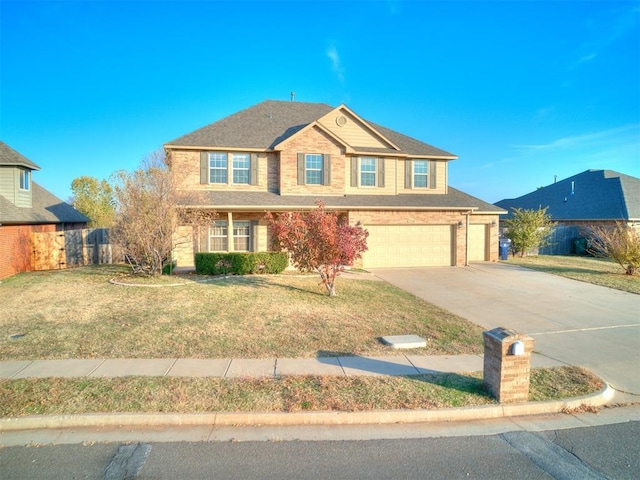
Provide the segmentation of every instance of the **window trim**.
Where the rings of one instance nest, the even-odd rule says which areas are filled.
[[[377,157],[360,157],[358,163],[358,186],[362,188],[374,188],[378,185]],[[365,185],[363,181],[363,175],[373,175],[373,183]],[[363,161],[366,160],[367,162],[372,161],[372,171],[367,171],[363,170]]]
[[[229,157],[228,153],[224,152],[208,152],[207,156],[208,162],[208,184],[228,184],[229,180]],[[219,167],[211,165],[212,160],[212,156],[217,156],[224,157],[224,167],[220,166]],[[219,172],[224,175],[224,181],[213,181],[213,172]]]
[[[411,161],[412,165],[412,188],[421,189],[428,189],[430,184],[429,165],[429,161],[425,159],[415,159]],[[421,165],[425,164],[426,172],[422,173],[423,172],[417,173],[416,171],[416,167],[418,163]],[[416,179],[423,176],[424,180],[424,185],[417,185]]]
[[[27,169],[19,169],[19,189],[24,191],[28,191],[31,190],[31,171]]]
[[[297,155],[297,185],[322,186],[331,186],[331,154],[311,153],[305,153],[299,152]],[[307,183],[307,169],[306,165],[307,156],[316,156],[314,155],[322,156],[321,177],[321,183]]]
[[[228,252],[228,223],[225,219],[224,221],[217,221],[209,227],[208,241],[207,250],[209,252]],[[213,249],[213,239],[222,239],[224,249]],[[215,234],[217,228],[224,228],[224,234]]]
[[[232,184],[237,185],[251,185],[251,171],[252,169],[251,154],[242,152],[233,152],[227,155],[231,155],[231,160],[230,164],[232,172],[231,176]],[[235,162],[236,156],[244,156],[247,162],[247,167],[236,167]],[[246,172],[247,182],[236,182],[236,172]]]
[[[252,252],[252,225],[251,221],[247,220],[238,220],[233,222],[233,235],[232,235],[234,246],[234,252]],[[237,242],[242,239],[242,240],[246,239],[246,249],[239,249]],[[236,230],[241,228],[246,229],[247,235],[238,235]]]

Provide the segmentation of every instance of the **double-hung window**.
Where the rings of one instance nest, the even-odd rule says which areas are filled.
[[[30,170],[24,169],[20,169],[19,186],[20,190],[30,190]]]
[[[367,187],[375,187],[377,183],[376,182],[376,158],[370,157],[361,157],[360,162],[360,186]]]
[[[250,172],[251,158],[249,153],[232,153],[233,177],[233,184],[250,184]]]
[[[210,227],[209,232],[209,251],[214,252],[224,252],[228,251],[228,225],[226,221],[216,221],[214,226]]]
[[[428,177],[428,160],[413,160],[413,188],[426,188],[429,186]]]
[[[247,252],[251,250],[250,248],[251,228],[251,223],[248,221],[234,221],[233,224],[233,231],[234,251],[243,251]]]
[[[308,185],[322,185],[323,181],[323,155],[319,154],[305,154],[305,183]]]
[[[227,183],[228,173],[228,162],[226,153],[215,152],[211,152],[209,155],[209,166],[210,174],[209,183]],[[234,172],[235,175],[235,169]]]

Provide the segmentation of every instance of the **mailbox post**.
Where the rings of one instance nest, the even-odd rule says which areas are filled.
[[[501,403],[527,402],[529,392],[531,354],[533,351],[534,339],[530,337],[505,328],[501,327],[492,330],[483,332],[484,346],[484,361],[483,382],[486,389]]]

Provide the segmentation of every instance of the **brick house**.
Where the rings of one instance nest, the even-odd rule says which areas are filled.
[[[0,278],[5,278],[17,273],[32,270],[32,233],[40,233],[73,230],[85,228],[89,219],[75,209],[32,181],[32,172],[40,169],[37,165],[4,143],[0,141]]]
[[[502,209],[466,194],[449,186],[448,163],[458,157],[450,153],[366,120],[344,105],[336,107],[318,103],[265,101],[167,143],[164,147],[174,175],[178,177],[184,191],[197,195],[188,204],[194,208],[213,209],[219,214],[215,225],[198,232],[197,228],[183,227],[180,233],[195,240],[177,249],[176,258],[179,266],[193,265],[193,254],[199,251],[265,251],[269,249],[269,236],[264,218],[265,213],[313,209],[317,200],[321,200],[329,210],[340,211],[352,225],[359,224],[369,231],[368,249],[362,260],[362,267],[459,266],[478,261],[496,261],[498,254],[498,220]]]
[[[619,222],[640,229],[640,178],[634,177],[610,170],[587,170],[585,171],[536,190],[514,199],[503,199],[494,205],[509,211],[503,219],[510,218],[512,209],[517,208],[528,210],[536,210],[540,208],[547,208],[547,213],[557,225],[552,234],[549,244],[539,250],[539,254],[568,254],[575,253],[574,240],[584,236],[592,226],[612,226]]]

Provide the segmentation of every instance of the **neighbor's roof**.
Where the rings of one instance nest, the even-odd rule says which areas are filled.
[[[28,168],[34,170],[38,170],[41,168],[30,160],[15,150],[10,147],[6,144],[0,140],[0,166],[20,166]]]
[[[254,149],[269,150],[336,108],[329,105],[320,103],[290,102],[268,100],[238,112],[167,143],[167,146],[187,146],[196,147]],[[456,157],[455,155],[384,127],[364,120],[373,128],[400,148],[402,153],[411,155]],[[392,149],[382,149],[379,153],[395,153]],[[357,152],[358,146],[352,146]]]
[[[38,224],[61,223],[88,223],[90,219],[40,186],[36,183],[31,181],[32,193],[32,208],[18,207],[4,197],[0,195],[0,224]]]
[[[197,202],[192,199],[183,203],[192,206],[206,206],[219,210],[244,211],[248,210],[271,211],[295,210],[313,208],[318,200],[322,201],[328,209],[347,210],[401,210],[405,209],[416,210],[472,210],[476,213],[505,213],[502,209],[449,186],[449,192],[445,194],[430,194],[368,195],[315,196],[281,195],[269,192],[207,191],[198,193]]]
[[[565,220],[619,220],[623,221],[640,220],[640,179],[609,170],[589,170],[539,189],[526,195],[513,199],[505,199],[494,204],[509,211],[513,208],[532,209],[548,207],[547,213],[554,221]]]

